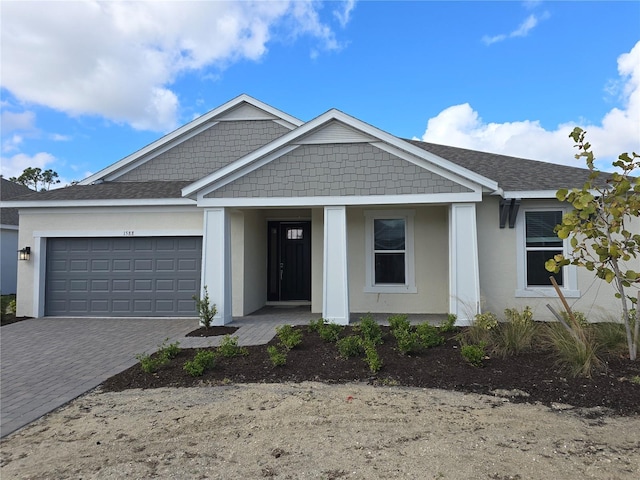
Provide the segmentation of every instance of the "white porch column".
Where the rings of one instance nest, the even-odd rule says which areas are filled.
[[[230,231],[231,231],[229,213],[225,208],[205,209],[204,216],[204,227],[201,289],[207,287],[211,303],[216,304],[217,312],[213,321],[213,325],[223,325],[232,322],[232,303]]]
[[[348,276],[346,206],[331,206],[324,208],[324,247],[323,270],[323,318],[328,321],[344,325],[349,324],[349,299]]]
[[[449,276],[450,312],[458,316],[457,325],[468,325],[473,321],[475,314],[480,313],[480,297],[476,210],[475,203],[451,204],[449,218]]]

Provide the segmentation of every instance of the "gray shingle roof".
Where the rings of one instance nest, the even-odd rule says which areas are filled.
[[[503,190],[508,191],[555,190],[562,188],[581,188],[588,179],[590,173],[588,169],[567,166],[472,150],[412,140],[406,140],[418,147],[483,176],[496,181]]]
[[[40,192],[21,198],[21,200],[32,201],[88,200],[151,199],[182,198],[181,189],[192,182],[188,181],[149,181],[147,182],[107,182],[89,185],[76,185],[44,192]]]
[[[23,185],[12,182],[0,177],[0,200],[4,201],[13,200],[24,195],[33,194],[34,191]],[[0,223],[4,225],[18,225],[19,222],[18,209],[14,208],[0,208]]]

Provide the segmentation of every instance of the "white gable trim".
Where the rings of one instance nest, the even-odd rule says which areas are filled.
[[[201,116],[132,154],[79,182],[80,185],[88,185],[102,179],[114,173],[133,162],[147,155],[157,149],[177,140],[184,141],[182,137],[193,129],[197,128],[213,120],[243,103],[247,103],[256,107],[282,120],[281,125],[291,128],[302,125],[302,121],[286,113],[272,107],[245,94],[243,94]]]
[[[332,121],[342,122],[347,126],[362,132],[402,151],[401,158],[407,158],[406,152],[414,156],[426,160],[431,164],[437,165],[463,178],[468,178],[493,191],[497,190],[498,186],[496,182],[485,178],[473,172],[412,145],[405,141],[365,123],[338,110],[332,109],[290,132],[280,137],[242,158],[237,160],[230,165],[234,169],[241,170],[249,164],[289,144],[296,143],[300,139],[323,128],[323,126]],[[220,178],[217,172],[201,179],[182,189],[183,196],[190,196],[208,186]]]
[[[482,202],[482,192],[466,192],[464,193],[448,193],[401,195],[377,195],[355,196],[325,196],[303,197],[273,197],[237,198],[204,198],[204,196],[198,196],[198,207],[301,207],[324,206],[335,206],[344,205],[348,206],[363,205],[395,205],[418,204],[442,204]]]
[[[118,170],[111,175],[106,175],[102,177],[102,180],[107,181],[112,181],[131,171],[158,156],[173,148],[177,145],[194,137],[220,123],[216,121],[194,128],[192,131],[185,135],[172,141],[167,142],[165,145],[150,154],[134,160],[123,168]]]
[[[72,207],[129,206],[164,206],[195,205],[194,201],[188,198],[174,198],[168,199],[108,199],[86,200],[53,200],[23,201],[7,202],[7,205],[3,204],[3,208],[13,207],[22,209],[35,208]]]

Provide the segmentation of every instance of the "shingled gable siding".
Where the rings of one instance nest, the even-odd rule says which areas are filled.
[[[391,195],[471,192],[471,190],[439,175],[435,174],[368,144],[330,144],[302,146],[296,150],[275,160],[270,163],[211,193],[206,197],[213,198],[284,197],[336,196],[355,195]]]
[[[164,181],[185,180],[196,180],[215,171],[220,168],[290,131],[289,129],[270,120],[258,120],[254,121],[229,121],[221,122],[211,128],[163,153],[135,169],[117,178],[117,181],[139,181],[160,180]]]

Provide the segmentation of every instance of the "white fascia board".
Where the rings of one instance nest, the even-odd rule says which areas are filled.
[[[531,190],[527,191],[503,191],[503,198],[508,199],[552,199],[556,199],[556,194],[557,190]]]
[[[284,121],[296,126],[303,125],[302,121],[245,94],[243,94],[197,118],[132,154],[79,182],[80,185],[88,185],[96,181],[104,178],[130,163],[135,161],[160,147],[177,139],[187,133],[191,130],[205,124],[219,115],[235,107],[241,103],[245,102],[266,111],[271,114],[280,118]]]
[[[4,224],[0,224],[0,229],[5,230],[13,230],[17,231],[19,230],[19,226],[17,225]]]
[[[89,200],[64,200],[42,201],[21,201],[7,202],[6,207],[3,203],[4,208],[14,208],[25,209],[36,208],[95,207],[102,207],[117,206],[121,207],[132,206],[161,206],[184,205],[196,205],[193,200],[186,198],[173,198],[171,199],[111,199]]]
[[[419,194],[411,195],[381,195],[359,196],[344,196],[286,197],[266,198],[262,197],[250,198],[198,198],[198,207],[297,207],[326,206],[334,206],[345,205],[349,206],[370,205],[395,205],[418,204],[444,204],[478,202],[482,202],[482,192],[467,192],[462,193]]]
[[[203,230],[194,230],[196,229],[182,230],[154,229],[145,229],[135,230],[135,235],[123,235],[123,230],[98,230],[93,229],[89,230],[41,230],[33,231],[32,237],[37,238],[62,238],[71,237],[76,238],[99,237],[125,237],[129,238],[142,237],[168,237],[191,236],[203,236]]]
[[[185,135],[166,142],[164,145],[158,148],[147,155],[141,155],[136,159],[128,159],[128,157],[122,160],[124,167],[116,170],[111,174],[106,174],[101,177],[104,181],[112,181],[118,178],[143,164],[164,153],[179,144],[213,127],[220,122],[212,121],[195,127]]]

